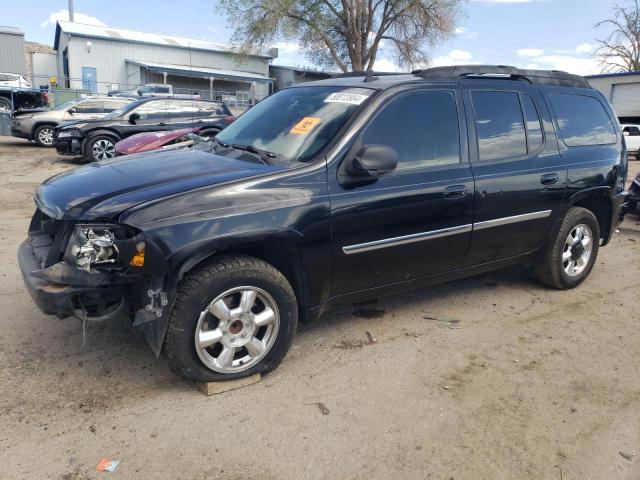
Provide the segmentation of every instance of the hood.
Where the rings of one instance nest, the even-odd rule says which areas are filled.
[[[150,153],[120,157],[107,161],[90,164],[53,177],[44,182],[37,190],[36,203],[41,210],[51,217],[68,220],[101,220],[114,219],[125,210],[139,204],[194,189],[280,170],[285,167],[260,164],[221,156],[201,150],[190,149]]]
[[[154,150],[182,137],[187,134],[199,130],[196,128],[183,128],[171,131],[151,132],[140,133],[129,137],[118,142],[115,147],[117,154],[126,155]]]
[[[90,124],[92,128],[98,126],[109,124],[113,125],[114,119],[106,119],[104,114],[103,116],[99,116],[67,121],[60,123],[57,128],[59,129],[68,128],[66,127],[74,128],[78,125]]]

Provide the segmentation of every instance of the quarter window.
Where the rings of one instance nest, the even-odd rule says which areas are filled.
[[[617,139],[614,127],[601,102],[597,99],[591,96],[572,94],[550,94],[549,97],[555,113],[560,131],[566,145],[571,147],[591,145],[599,145],[615,143]]]
[[[521,94],[522,103],[524,110],[524,115],[526,123],[528,152],[530,153],[542,145],[543,141],[543,136],[541,122],[535,105],[532,98],[527,94]]]
[[[479,161],[486,161],[527,155],[527,147],[525,130],[522,111],[517,93],[513,92],[493,91],[476,91],[471,93],[475,117],[475,123],[478,145]]]
[[[390,101],[365,129],[361,137],[361,145],[382,144],[392,147],[398,153],[398,165],[394,173],[402,173],[420,168],[460,163],[459,125],[455,97],[451,91],[421,91],[402,95]]]

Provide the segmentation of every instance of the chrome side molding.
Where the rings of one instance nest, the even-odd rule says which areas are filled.
[[[468,224],[458,226],[403,236],[390,238],[342,247],[343,252],[348,255],[358,253],[417,242],[429,239],[433,239],[460,233],[466,233],[472,231],[472,224]]]
[[[348,255],[360,253],[384,248],[396,246],[463,233],[467,233],[473,231],[525,221],[545,218],[551,216],[552,210],[540,211],[479,222],[472,224],[468,224],[436,230],[395,237],[342,247],[343,252]]]
[[[524,214],[494,219],[475,223],[473,229],[475,230],[479,230],[492,227],[506,225],[519,222],[537,219],[545,218],[551,215],[552,210],[545,210],[543,211],[533,212]]]

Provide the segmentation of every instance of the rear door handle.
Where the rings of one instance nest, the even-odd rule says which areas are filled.
[[[466,194],[466,185],[452,185],[454,186],[449,186],[443,189],[443,195],[445,199],[455,199],[464,197]]]
[[[541,179],[541,183],[544,185],[549,185],[554,184],[558,181],[558,177],[559,178],[557,173],[548,173],[550,174],[546,174],[542,175]]]

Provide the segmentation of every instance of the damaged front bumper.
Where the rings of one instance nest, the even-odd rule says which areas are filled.
[[[61,318],[77,316],[96,321],[107,320],[124,312],[128,313],[133,325],[142,330],[154,352],[160,354],[170,308],[170,298],[167,288],[167,265],[164,253],[155,242],[145,239],[146,259],[141,266],[129,266],[125,263],[97,268],[81,268],[68,258],[68,248],[77,224],[54,219],[37,210],[32,221],[28,237],[20,246],[18,252],[19,265],[27,291],[43,313]],[[137,234],[134,238],[116,241],[117,251],[127,260],[134,252],[134,247],[142,236]]]

